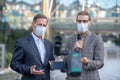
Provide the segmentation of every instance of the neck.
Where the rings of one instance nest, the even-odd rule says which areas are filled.
[[[80,33],[81,37],[85,37],[88,33],[88,31],[87,31],[83,33],[78,32],[79,35]]]
[[[36,35],[34,32],[33,32],[35,36],[39,38],[40,39],[44,38],[41,36]]]

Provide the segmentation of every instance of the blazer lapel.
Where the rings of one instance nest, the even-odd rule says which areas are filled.
[[[30,46],[31,46],[32,50],[30,50],[34,52],[33,53],[36,57],[37,58],[39,59],[40,63],[42,63],[40,55],[38,49],[32,36],[31,34],[28,38]]]
[[[46,50],[44,61],[44,65],[46,62],[47,60],[48,62],[48,58],[49,54],[48,55],[49,51],[48,53],[49,49],[48,51],[49,47],[47,43],[47,40],[45,38],[44,41],[45,50]]]
[[[92,33],[90,32],[88,32],[88,35],[87,35],[83,45],[83,54],[91,41],[92,38],[91,37]]]

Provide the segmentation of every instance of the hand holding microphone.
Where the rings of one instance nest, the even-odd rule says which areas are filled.
[[[77,41],[74,46],[74,50],[76,48],[80,48],[80,50],[83,46],[83,41]]]
[[[79,48],[82,49],[83,45],[83,41],[81,39],[81,35],[79,33],[77,36],[77,40],[79,41],[75,42],[73,49]]]

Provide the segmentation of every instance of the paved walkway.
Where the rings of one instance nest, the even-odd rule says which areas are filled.
[[[108,59],[110,60],[105,60],[105,64],[103,68],[99,70],[100,74],[101,80],[120,80],[120,59]],[[4,75],[2,71],[0,71],[0,80],[19,80],[17,78],[21,77],[20,76],[20,75],[12,71],[12,72],[11,74],[11,71],[10,71],[6,69],[5,72],[5,73]],[[51,71],[51,80],[65,80],[66,74],[67,73],[61,73],[60,70],[53,70],[55,71]]]
[[[56,71],[51,71],[51,80],[65,80],[66,74],[67,73],[61,73],[60,70],[54,70]]]

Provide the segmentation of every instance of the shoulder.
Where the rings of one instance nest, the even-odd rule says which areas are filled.
[[[49,44],[53,44],[53,42],[45,38],[44,41],[45,42]]]
[[[97,40],[102,40],[102,38],[101,34],[94,34],[95,38],[99,39]]]
[[[102,34],[98,34],[92,33],[92,36],[96,44],[97,43],[103,43],[103,39],[101,35]]]
[[[102,38],[101,34],[96,34],[91,32],[91,37],[98,39],[102,39]]]
[[[44,37],[44,41],[51,43],[53,42],[49,40],[45,38]]]
[[[21,44],[21,45],[26,43],[27,42],[31,39],[32,39],[32,36],[30,34],[29,36],[23,37],[16,40],[16,44]]]
[[[19,42],[23,42],[27,40],[28,40],[28,35],[27,37],[23,37],[18,39],[18,40],[15,41]]]

